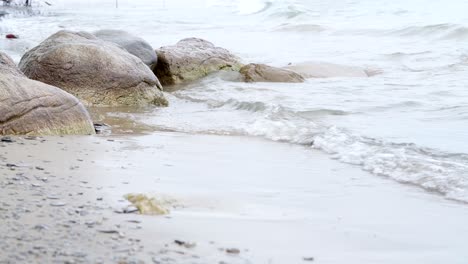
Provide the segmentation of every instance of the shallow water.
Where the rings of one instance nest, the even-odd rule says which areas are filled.
[[[155,47],[172,44],[185,37],[202,37],[231,50],[248,62],[261,62],[277,66],[310,61],[334,63],[383,72],[369,78],[355,78],[345,77],[309,80],[302,84],[247,84],[226,81],[223,75],[215,75],[168,94],[171,106],[164,109],[124,114],[157,129],[192,133],[255,136],[277,141],[309,145],[330,154],[335,159],[358,166],[371,173],[414,185],[443,194],[447,198],[468,202],[468,132],[468,94],[466,73],[468,69],[468,17],[464,14],[468,7],[468,1],[454,0],[449,4],[439,1],[372,1],[368,0],[348,1],[308,1],[304,0],[252,1],[243,0],[233,1],[210,0],[204,1],[175,0],[169,1],[118,1],[120,7],[115,9],[115,1],[71,1],[55,0],[50,7],[41,4],[34,9],[34,17],[29,12],[13,11],[0,22],[0,34],[11,33],[19,34],[21,39],[13,41],[0,38],[0,47],[18,61],[24,52],[51,34],[61,29],[92,31],[105,28],[115,28],[127,30],[146,39]]]

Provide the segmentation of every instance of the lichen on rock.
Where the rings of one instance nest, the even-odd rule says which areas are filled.
[[[158,62],[154,71],[157,76],[163,85],[174,85],[194,81],[206,76],[211,73],[223,70],[232,71],[238,71],[242,66],[239,58],[229,51],[221,47],[217,47],[209,41],[197,38],[186,38],[171,46],[166,46],[162,47],[156,51],[158,56]]]
[[[70,94],[56,87],[29,79],[21,73],[12,60],[7,55],[0,52],[0,135],[55,135],[78,134],[94,134],[94,128],[89,114],[79,100]]]
[[[128,194],[124,197],[138,209],[140,214],[149,215],[164,215],[169,214],[169,209],[165,208],[169,205],[169,202],[161,199],[157,199],[156,197],[150,197],[146,195],[142,194]]]
[[[36,47],[27,52],[20,61],[19,67],[29,78],[56,86],[76,96],[87,106],[143,106],[148,105],[167,106],[168,103],[162,91],[162,87],[154,73],[140,59],[113,43],[102,40],[87,32],[73,32],[63,30],[52,35]]]

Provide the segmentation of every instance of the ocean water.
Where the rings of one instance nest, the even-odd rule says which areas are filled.
[[[378,73],[370,77],[342,77],[309,79],[302,84],[241,83],[229,81],[224,74],[216,74],[166,94],[171,103],[168,108],[147,110],[142,113],[130,114],[132,118],[154,126],[158,129],[200,134],[236,135],[261,137],[274,141],[305,145],[329,154],[334,159],[357,166],[373,174],[416,186],[457,201],[468,202],[468,15],[468,1],[454,0],[447,2],[431,0],[394,1],[348,0],[281,0],[273,1],[251,0],[208,0],[204,1],[174,0],[118,0],[82,1],[49,0],[50,6],[37,0],[33,10],[7,9],[8,14],[0,22],[0,34],[13,33],[20,35],[19,40],[0,39],[0,49],[18,61],[25,52],[53,33],[62,29],[91,31],[108,28],[123,29],[144,38],[155,47],[173,44],[184,37],[201,37],[230,50],[242,58],[245,63],[256,62],[282,67],[291,63],[320,62],[357,67]]]

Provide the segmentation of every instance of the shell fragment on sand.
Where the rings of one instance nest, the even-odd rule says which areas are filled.
[[[252,63],[242,67],[239,72],[244,78],[245,82],[272,82],[295,83],[301,83],[305,81],[302,76],[290,70],[280,68],[276,68],[268,65],[262,64],[256,64]]]
[[[139,58],[147,65],[152,69],[156,66],[157,62],[157,56],[155,51],[148,42],[123,30],[115,30],[107,29],[105,30],[100,30],[92,33],[97,37],[105,41],[111,42],[121,47],[127,51],[131,54]]]

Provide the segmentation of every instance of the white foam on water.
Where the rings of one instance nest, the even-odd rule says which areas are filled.
[[[178,0],[171,1],[119,0],[117,9],[114,0],[89,1],[73,0],[50,0],[52,6],[41,5],[36,16],[20,15],[0,20],[0,34],[11,33],[19,34],[21,39],[13,41],[0,38],[0,48],[18,61],[22,54],[51,34],[61,29],[92,31],[112,27],[127,30],[146,39],[155,47],[171,44],[185,37],[202,37],[231,50],[247,62],[259,62],[281,67],[293,63],[319,61],[368,69],[379,69],[380,74],[369,78],[350,78],[312,79],[302,84],[246,84],[230,82],[214,77],[189,86],[168,96],[171,102],[171,107],[135,117],[162,128],[191,133],[256,136],[282,142],[309,145],[328,153],[338,160],[358,166],[367,171],[442,194],[451,199],[467,201],[467,163],[468,136],[466,129],[468,93],[466,76],[468,49],[464,41],[467,37],[468,19],[465,14],[468,2],[455,0],[449,5],[443,2],[411,1],[289,1],[250,1],[202,0],[198,1]]]

